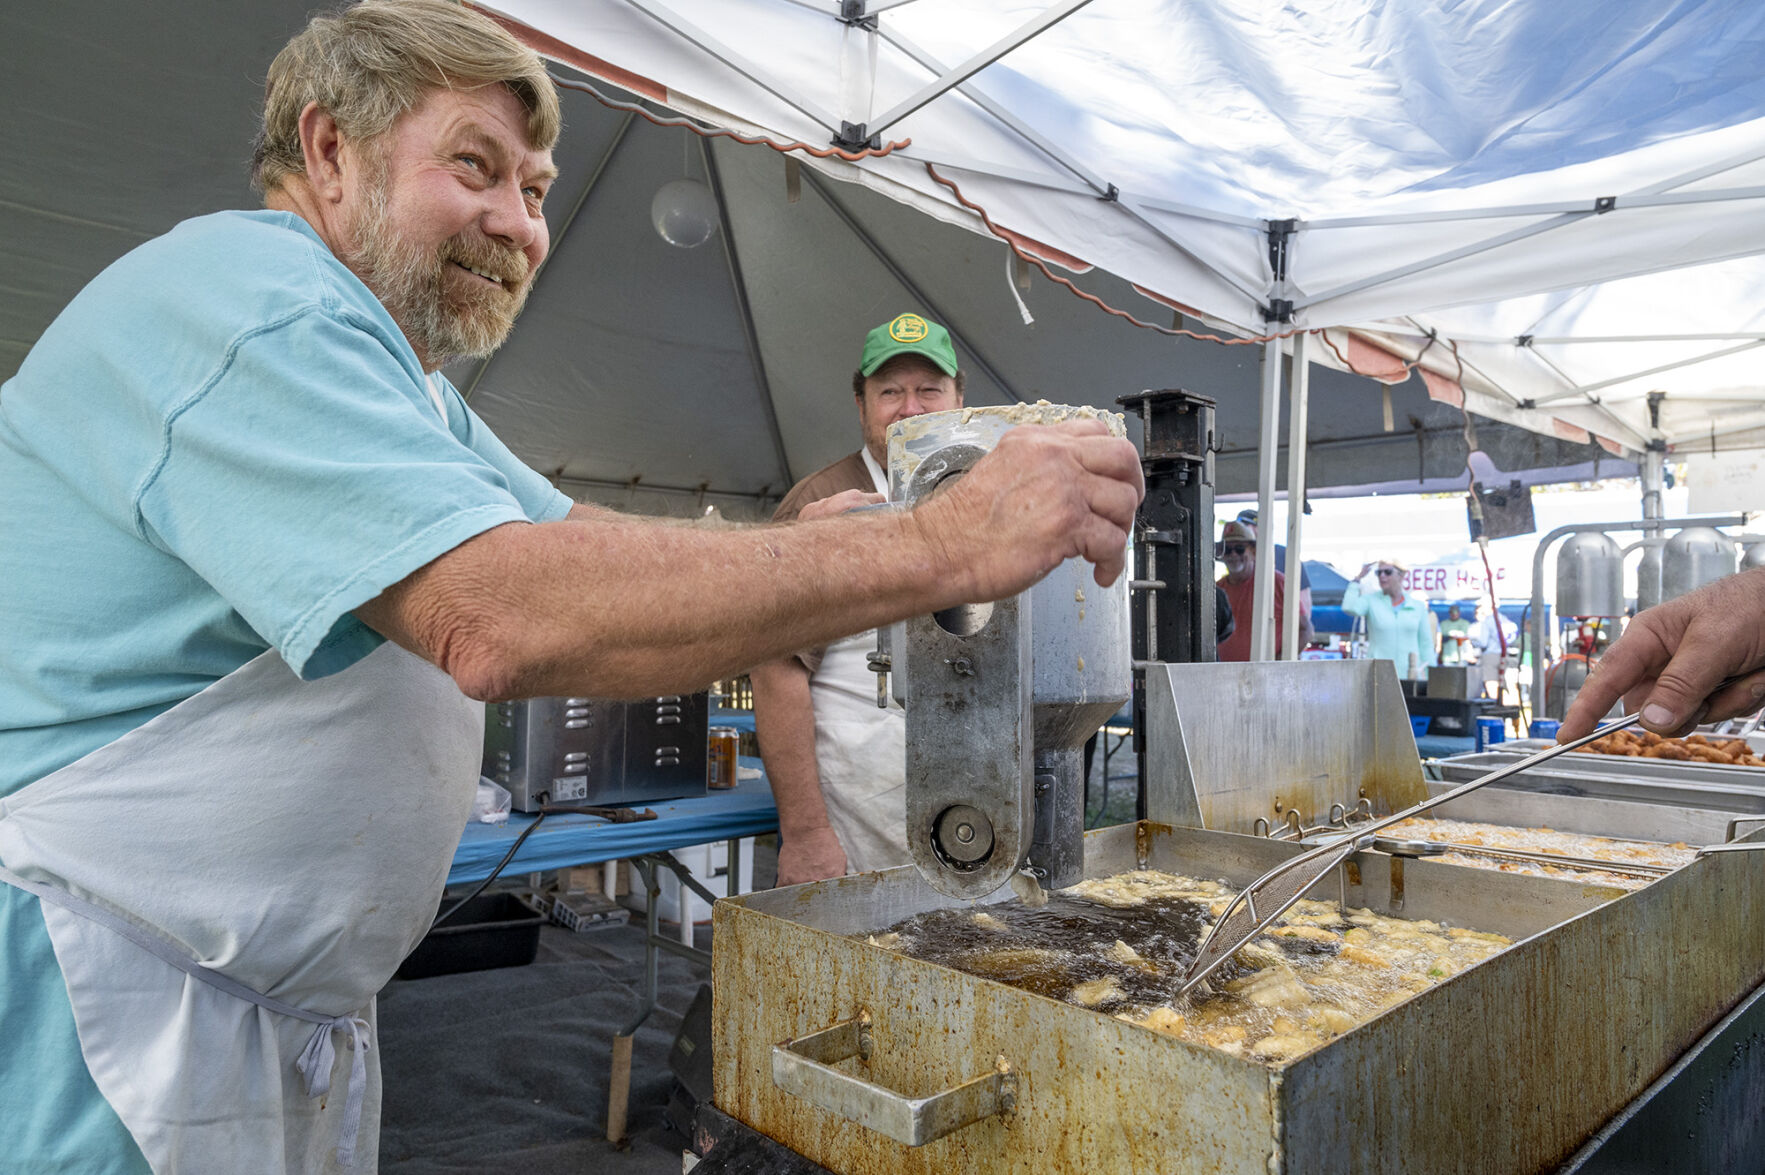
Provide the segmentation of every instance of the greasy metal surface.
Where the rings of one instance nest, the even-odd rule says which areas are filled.
[[[1548,761],[1636,721],[1636,715],[1624,715],[1566,744],[1551,745],[1436,796],[1427,797],[1395,813],[1355,826],[1353,831],[1315,843],[1298,856],[1255,879],[1230,902],[1204,940],[1186,974],[1183,994],[1188,993],[1302,897],[1306,891],[1360,850],[1375,847],[1377,831],[1491,784],[1532,764]],[[1402,857],[1393,857],[1391,867],[1393,909],[1403,908]]]
[[[1621,1114],[1612,1119],[1557,1175],[1633,1175],[1637,1172],[1757,1172],[1765,1160],[1765,1116],[1759,1112],[1759,1091],[1765,1088],[1765,986],[1752,993]]]
[[[1531,1172],[1552,1169],[1661,1073],[1765,974],[1765,868],[1706,859],[1533,938],[1287,1067],[1282,1076],[1288,1153],[1324,1156],[1311,1170],[1413,1170],[1449,1167],[1469,1171]],[[1425,871],[1453,868],[1419,860],[1408,865],[1411,894],[1422,886]]]
[[[955,1175],[968,1172],[1149,1171],[1263,1175],[1276,1126],[1267,1076],[1220,1053],[1157,1036],[1116,1020],[846,939],[834,939],[776,916],[751,910],[719,909],[716,916],[716,1102],[721,1109],[835,1172],[898,1175]],[[1016,1107],[1010,1115],[990,1117],[921,1147],[907,1147],[780,1092],[770,1082],[768,1032],[796,1033],[849,1013],[863,1000],[872,1001],[878,1043],[866,1079],[910,1095],[921,1096],[970,1077],[1003,1052],[1020,1075]],[[815,958],[815,966],[785,977],[774,974],[782,957]],[[765,983],[743,982],[752,975],[767,975]]]
[[[1045,751],[1039,737],[1034,756],[1034,834],[1027,867],[1045,889],[1059,889],[1078,883],[1083,878],[1084,792],[1084,761],[1081,747],[1064,747]]]
[[[918,1147],[989,1117],[1010,1112],[1015,1100],[1016,1079],[1004,1057],[996,1058],[992,1070],[952,1088],[923,1097],[909,1097],[833,1067],[852,1058],[868,1061],[875,1051],[869,1015],[862,1015],[800,1039],[784,1041],[771,1050],[773,1083],[787,1093],[909,1147]]]
[[[946,631],[930,616],[908,621],[906,661],[914,687],[906,718],[905,789],[907,840],[916,868],[940,890],[954,897],[979,898],[998,890],[1017,872],[1029,850],[1034,830],[1030,696],[1031,681],[1030,632],[1032,601],[1028,592],[996,602],[984,627],[966,638]],[[991,840],[989,853],[972,861],[957,844],[940,841],[956,825],[939,817],[955,806],[979,811],[988,825],[975,831],[981,841]]]
[[[1425,791],[1410,721],[1390,661],[1349,661],[1225,663],[1153,666],[1146,671],[1147,816],[1157,822],[1249,833],[1258,817],[1279,825],[1282,811],[1297,807],[1307,824],[1321,823],[1334,802],[1352,809],[1363,792],[1372,798],[1377,812],[1397,811],[1424,798]]]
[[[1706,808],[1748,814],[1765,812],[1765,770],[1738,766],[1695,764],[1671,761],[1578,753],[1562,756],[1541,767],[1528,768],[1501,784],[1505,788],[1576,797],[1594,797]],[[1458,784],[1524,758],[1524,751],[1490,751],[1447,757],[1433,764],[1441,779]]]
[[[907,868],[724,900],[715,908],[715,1101],[719,1108],[836,1172],[911,1175],[950,1172],[1180,1172],[1543,1171],[1560,1162],[1765,976],[1765,868],[1750,854],[1702,859],[1635,893],[1416,860],[1406,862],[1404,915],[1497,931],[1525,941],[1285,1066],[1267,1067],[844,937],[950,904]],[[923,1096],[983,1073],[998,1054],[1009,1056],[1020,1081],[1016,1110],[911,1149],[782,1094],[771,1084],[770,1046],[852,1017],[861,1009],[872,1014],[877,1045],[864,1077],[910,1096]],[[1104,876],[1136,863],[1244,884],[1298,849],[1266,839],[1142,824],[1087,835],[1087,875]],[[1349,903],[1389,909],[1390,858],[1366,852],[1353,861]],[[1333,898],[1339,879],[1331,877],[1313,895]]]
[[[1567,796],[1516,789],[1498,784],[1442,805],[1432,813],[1435,817],[1525,827],[1546,827],[1562,831],[1620,838],[1700,845],[1723,842],[1735,811],[1700,807],[1690,803],[1670,804],[1581,796]],[[1431,794],[1439,794],[1456,785],[1432,780],[1427,786]],[[1765,795],[1758,800],[1760,814],[1765,815]]]
[[[1079,748],[1128,699],[1131,679],[1126,576],[1107,589],[1096,585],[1083,558],[1064,561],[1027,592],[991,605],[966,606],[906,622],[903,636],[889,638],[893,661],[906,682],[908,839],[915,864],[943,893],[975,899],[1000,889],[1025,863],[1050,886],[1072,884],[1082,868],[1083,788]],[[979,409],[930,414],[897,423],[888,430],[891,498],[910,508],[971,467],[1017,424],[1099,415],[1094,409],[1055,405],[1021,405],[1010,409]],[[992,852],[977,859],[962,848],[935,840],[942,815],[956,805],[977,810],[985,815]],[[1119,435],[1120,416],[1104,414]]]

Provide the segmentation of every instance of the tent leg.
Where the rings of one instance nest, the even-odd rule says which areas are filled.
[[[1250,659],[1254,661],[1272,660],[1277,653],[1274,643],[1273,593],[1274,543],[1268,531],[1275,491],[1279,444],[1283,354],[1280,339],[1270,339],[1264,347],[1258,454],[1259,466],[1256,559],[1257,574],[1254,582],[1251,624]]]
[[[1665,473],[1665,448],[1651,448],[1644,453],[1639,469],[1642,492],[1642,517],[1645,521],[1658,520],[1664,517],[1663,500]],[[1649,534],[1659,534],[1659,527],[1649,530]]]
[[[1301,544],[1306,486],[1307,424],[1309,381],[1308,334],[1300,333],[1292,339],[1292,372],[1289,398],[1287,500],[1287,582],[1283,608],[1281,658],[1296,661],[1299,655],[1300,596],[1303,579],[1303,560]]]

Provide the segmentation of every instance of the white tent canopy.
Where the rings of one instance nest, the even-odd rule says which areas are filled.
[[[565,81],[591,77],[613,106],[574,89],[564,91],[565,132],[555,151],[563,174],[547,204],[554,249],[509,343],[487,363],[459,364],[448,373],[516,453],[574,495],[636,510],[690,513],[715,503],[733,517],[768,511],[792,481],[852,450],[858,437],[849,383],[863,331],[905,309],[928,313],[952,328],[975,405],[1041,398],[1106,406],[1145,388],[1181,387],[1218,399],[1218,485],[1223,494],[1256,488],[1262,346],[1209,343],[1134,326],[1024,265],[916,163],[896,161],[924,191],[862,168],[664,125],[683,110],[701,116],[700,128],[761,126],[782,105],[638,8],[606,1],[557,5],[563,17],[583,21],[581,49],[546,41]],[[0,88],[9,116],[0,126],[8,167],[0,171],[0,380],[12,374],[44,327],[94,274],[125,251],[194,214],[258,204],[245,175],[267,64],[313,10],[312,0],[265,0],[220,12],[197,5],[144,5],[127,0],[64,0],[0,7],[0,42],[10,50]],[[1413,379],[1394,388],[1320,367],[1311,378],[1309,487],[1315,495],[1374,485],[1396,493],[1463,487],[1467,457],[1463,414]],[[855,91],[867,70],[869,40],[832,19],[833,4],[750,7],[732,0],[691,8],[704,25],[746,29],[754,69],[844,70],[837,108],[872,118]],[[1499,483],[1628,474],[1635,467],[1600,446],[1477,420],[1478,476]],[[665,245],[651,226],[651,197],[683,176],[708,183],[717,196],[717,235],[695,250]],[[1052,268],[1049,272],[1165,328],[1174,316],[1110,271]],[[1112,208],[1086,196],[1072,203],[1077,225],[1107,226]],[[884,11],[884,25],[917,9],[964,11],[936,0]],[[1019,146],[1007,156],[1022,170],[1045,166],[1039,151]],[[861,56],[845,65],[822,55],[828,36]],[[1154,19],[1154,8],[1116,11],[1122,29]],[[1049,30],[1052,34],[1121,2],[1103,0]],[[706,103],[697,87],[720,77],[732,92]],[[679,93],[645,77],[651,56]],[[968,110],[977,137],[993,116]],[[878,110],[897,103],[894,91],[877,89]],[[522,14],[548,28],[554,12]],[[801,20],[815,38],[790,41]],[[787,159],[806,162],[793,185]],[[975,77],[985,83],[1014,55]]]
[[[1633,452],[1656,440],[1705,443],[1765,426],[1765,383],[1758,375],[1765,246],[1765,9],[1750,0],[1614,5],[1595,0],[1402,4],[1365,0],[1190,2],[1183,0],[870,0],[497,0],[496,9],[543,35],[560,62],[637,89],[707,122],[822,151],[838,142],[863,157],[804,160],[953,223],[1006,237],[1025,253],[1071,272],[1102,268],[1156,298],[1248,335],[1331,328],[1311,357],[1360,370],[1421,356],[1431,394],[1501,420]],[[1156,320],[1147,302],[1120,308]]]

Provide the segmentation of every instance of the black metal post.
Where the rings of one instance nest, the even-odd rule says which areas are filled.
[[[1148,390],[1116,401],[1140,417],[1143,432],[1142,463],[1147,492],[1136,522],[1131,619],[1132,626],[1134,747],[1137,763],[1137,819],[1145,819],[1147,795],[1145,744],[1145,669],[1148,664],[1213,661],[1217,659],[1212,540],[1216,401],[1178,389]]]

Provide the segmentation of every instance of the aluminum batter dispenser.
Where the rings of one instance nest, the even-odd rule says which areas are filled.
[[[1084,743],[1130,697],[1131,671],[1126,572],[1109,589],[1097,586],[1088,562],[1073,557],[1026,592],[989,604],[970,604],[915,618],[879,634],[878,668],[890,668],[893,692],[906,710],[906,838],[919,871],[935,888],[953,897],[975,899],[991,894],[1025,870],[1044,890],[1065,887],[1081,879],[1083,859]],[[899,421],[887,431],[891,502],[910,509],[962,474],[996,445],[1004,432],[1017,425],[1085,418],[1104,420],[1114,435],[1125,435],[1122,416],[1088,407],[1041,404],[954,410]]]

